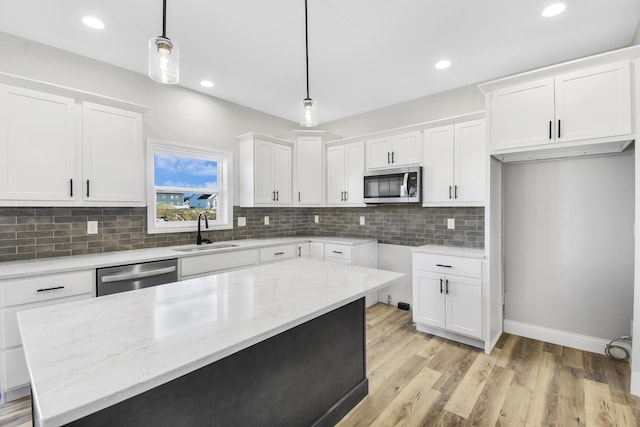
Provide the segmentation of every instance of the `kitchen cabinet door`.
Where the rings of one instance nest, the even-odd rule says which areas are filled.
[[[8,201],[4,205],[10,204],[14,201],[54,202],[65,202],[69,205],[80,188],[80,183],[75,171],[76,147],[77,142],[75,101],[73,99],[6,85],[0,85],[0,200]]]
[[[307,242],[305,243],[301,243],[297,244],[296,250],[296,254],[298,258],[310,258],[310,244],[311,243]]]
[[[274,193],[275,189],[274,176],[274,144],[266,141],[255,140],[255,165],[253,165],[255,172],[255,188],[254,201],[258,204],[273,204],[275,197]]]
[[[324,150],[322,137],[318,136],[298,137],[295,148],[296,154],[296,174],[294,198],[295,203],[302,206],[319,205],[323,205],[323,185],[324,177],[323,150]]]
[[[345,175],[346,179],[345,188],[346,193],[345,198],[346,203],[350,205],[363,205],[364,187],[363,173],[365,165],[364,150],[364,142],[357,142],[345,145]]]
[[[394,135],[392,145],[391,158],[393,167],[397,167],[420,164],[421,158],[421,146],[420,131],[415,131],[397,135]]]
[[[327,148],[327,204],[340,204],[344,203],[344,196],[346,176],[345,165],[345,146],[333,146]]]
[[[445,328],[445,298],[443,276],[422,271],[414,271],[413,279],[414,305],[413,321],[423,323],[433,327]]]
[[[486,140],[485,121],[482,119],[456,124],[454,127],[455,136],[454,141],[454,159],[453,163],[454,167],[454,200],[458,202],[483,202],[485,199],[485,186]]]
[[[481,281],[479,280],[456,276],[445,276],[446,302],[446,319],[445,323],[448,330],[476,338],[482,338],[482,302]]]
[[[564,142],[631,134],[631,105],[630,68],[628,60],[560,75],[555,77],[555,137],[557,142]]]
[[[82,132],[83,167],[82,194],[83,200],[89,204],[105,202],[116,203],[126,206],[145,206],[145,161],[142,131],[142,114],[135,112],[86,102],[83,103]]]
[[[392,137],[390,136],[371,139],[366,140],[366,165],[367,169],[372,169],[387,168],[391,167]]]
[[[546,144],[553,142],[554,100],[554,79],[551,77],[498,90],[491,94],[489,102],[489,111],[491,131],[491,150],[502,150]]]
[[[425,203],[432,202],[450,202],[453,196],[454,156],[454,127],[450,125],[425,130],[425,150],[423,174],[423,199]]]
[[[273,163],[274,167],[273,172],[273,177],[274,189],[276,192],[276,198],[275,203],[278,204],[290,205],[292,201],[292,148],[289,146],[274,144],[273,159]]]
[[[309,257],[312,259],[320,260],[324,260],[325,244],[321,242],[310,242],[310,252]]]

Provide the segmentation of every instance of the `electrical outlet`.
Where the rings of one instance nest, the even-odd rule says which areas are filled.
[[[264,225],[269,225],[269,216],[264,216]]]
[[[98,232],[98,222],[96,221],[88,221],[87,224],[87,234],[97,234]]]
[[[365,216],[360,216],[360,217],[359,221],[360,225],[365,225]]]
[[[315,223],[319,223],[319,215],[315,215],[314,217],[314,221]]]
[[[455,218],[448,218],[447,221],[447,228],[450,229],[455,229]]]
[[[238,217],[237,222],[237,224],[239,227],[246,226],[246,217]]]

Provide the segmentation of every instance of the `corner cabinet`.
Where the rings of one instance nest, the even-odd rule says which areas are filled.
[[[145,168],[141,113],[78,99],[21,87],[0,84],[0,205],[23,206],[145,206]]]
[[[421,161],[421,147],[420,130],[387,136],[369,139],[366,140],[366,169],[379,169],[392,168],[413,165],[419,165]]]
[[[291,141],[250,133],[238,137],[239,145],[240,206],[245,207],[274,206],[290,206],[292,202],[292,153],[293,145]]]
[[[488,93],[488,108],[490,120],[491,146],[492,152],[545,145],[606,138],[618,138],[631,134],[631,91],[630,62],[626,60],[570,72],[504,87]]]
[[[327,147],[327,204],[331,206],[363,206],[363,174],[365,165],[364,156],[364,142],[360,141],[331,146]]]
[[[481,348],[485,348],[484,318],[485,314],[483,299],[483,277],[484,251],[479,249],[450,248],[447,254],[445,248],[435,249],[431,246],[433,252],[429,254],[428,249],[417,248],[413,253],[413,319],[418,330],[461,342]]]
[[[478,206],[484,204],[485,197],[485,156],[486,148],[485,123],[484,118],[450,125],[427,129],[424,132],[423,205],[428,206]]]

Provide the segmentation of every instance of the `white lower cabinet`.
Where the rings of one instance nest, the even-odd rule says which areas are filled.
[[[324,243],[320,242],[310,242],[309,245],[309,258],[319,260],[324,260]]]
[[[0,281],[0,342],[1,346],[0,357],[0,391],[5,402],[28,394],[30,382],[18,326],[17,315],[20,311],[93,297],[95,293],[95,269],[90,270],[30,277],[18,279],[9,279]]]
[[[354,265],[373,268],[377,268],[377,254],[378,246],[377,242],[373,241],[354,245],[331,243],[324,243],[324,261],[331,262],[347,265]],[[376,303],[378,299],[376,292],[366,295],[366,306],[368,307]]]
[[[277,261],[282,261],[288,259],[294,259],[297,255],[297,245],[293,244],[288,244],[286,245],[281,245],[264,248],[260,248],[260,263],[272,262]]]
[[[227,271],[254,266],[258,264],[260,254],[258,249],[247,249],[247,250],[205,254],[196,256],[181,258],[179,261],[179,276],[180,280],[184,280],[192,278],[206,276],[212,273]]]
[[[413,301],[414,307],[413,318],[418,330],[456,340],[483,348],[483,300],[482,259],[438,254],[418,253],[413,253]]]
[[[299,258],[310,258],[310,245],[309,241],[304,243],[300,243],[296,245],[296,256]]]

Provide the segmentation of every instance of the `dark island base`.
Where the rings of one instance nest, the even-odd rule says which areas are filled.
[[[301,426],[333,426],[369,393],[365,369],[365,304],[363,298],[186,375],[110,407],[68,424],[74,426]]]

